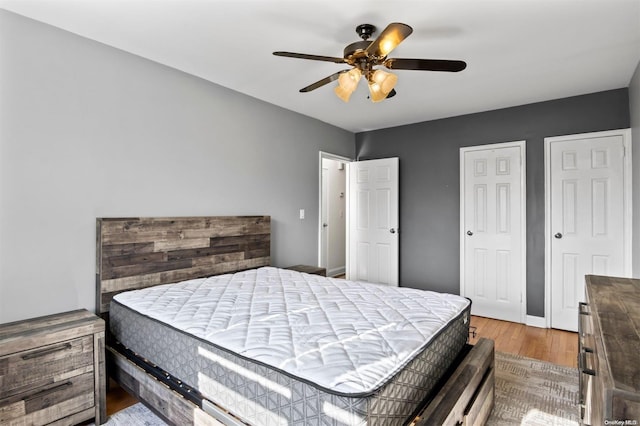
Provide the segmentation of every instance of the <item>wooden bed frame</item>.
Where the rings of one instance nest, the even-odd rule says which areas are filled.
[[[136,359],[111,338],[109,330],[109,305],[113,297],[120,292],[191,279],[256,268],[270,265],[270,216],[219,216],[215,217],[101,218],[97,218],[96,277],[96,310],[107,322],[107,374],[167,422],[180,425],[186,424],[209,425],[238,424],[238,420],[225,413],[224,409],[199,396],[196,391],[150,363]],[[494,398],[494,346],[492,340],[481,339],[475,346],[466,345],[459,362],[442,381],[442,386],[437,394],[425,403],[420,415],[411,421],[412,425],[484,424],[492,409]],[[213,409],[222,423],[209,414]]]

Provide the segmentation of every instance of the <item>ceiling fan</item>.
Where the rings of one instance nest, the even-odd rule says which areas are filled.
[[[337,96],[344,101],[348,102],[360,79],[364,77],[368,83],[371,101],[378,102],[396,95],[394,88],[398,78],[393,74],[374,67],[383,66],[388,69],[407,70],[460,72],[466,68],[466,62],[457,60],[387,58],[387,55],[412,33],[413,29],[408,25],[401,23],[390,23],[374,41],[368,40],[376,30],[376,26],[369,24],[363,24],[356,27],[356,33],[363,39],[345,47],[343,58],[278,51],[272,53],[277,56],[332,62],[340,64],[349,64],[352,68],[339,71],[312,84],[301,89],[300,92],[309,92],[338,79],[338,85],[334,90]]]

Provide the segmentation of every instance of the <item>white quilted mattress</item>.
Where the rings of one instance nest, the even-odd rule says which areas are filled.
[[[374,392],[412,360],[444,328],[465,310],[470,302],[463,297],[420,290],[333,279],[270,267],[121,293],[114,297],[115,301],[143,315],[162,322],[221,348],[258,362],[337,394],[352,396],[364,395]]]

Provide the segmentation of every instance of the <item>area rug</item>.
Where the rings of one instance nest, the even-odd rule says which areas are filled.
[[[145,406],[141,403],[136,404],[131,406],[112,415],[104,425],[115,426],[165,426],[165,423]]]
[[[578,394],[578,370],[511,354],[496,352],[495,363],[496,380],[495,389],[495,406],[487,424],[493,426],[511,425],[532,426],[575,426],[579,425],[577,404]],[[111,416],[106,424],[110,426],[165,426],[163,422],[142,404],[138,403]]]
[[[495,391],[495,405],[488,422],[489,425],[515,425],[540,426],[544,425],[575,426],[579,425],[578,412],[578,369],[567,367],[506,353],[496,352],[495,359],[495,372],[496,376]]]

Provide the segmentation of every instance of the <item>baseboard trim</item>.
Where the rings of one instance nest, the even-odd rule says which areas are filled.
[[[342,275],[345,274],[346,269],[343,265],[342,267],[334,268],[327,271],[327,276],[330,277],[334,277],[338,275]]]
[[[526,325],[529,326],[541,328],[547,328],[546,323],[546,319],[543,317],[527,315],[526,321]]]

